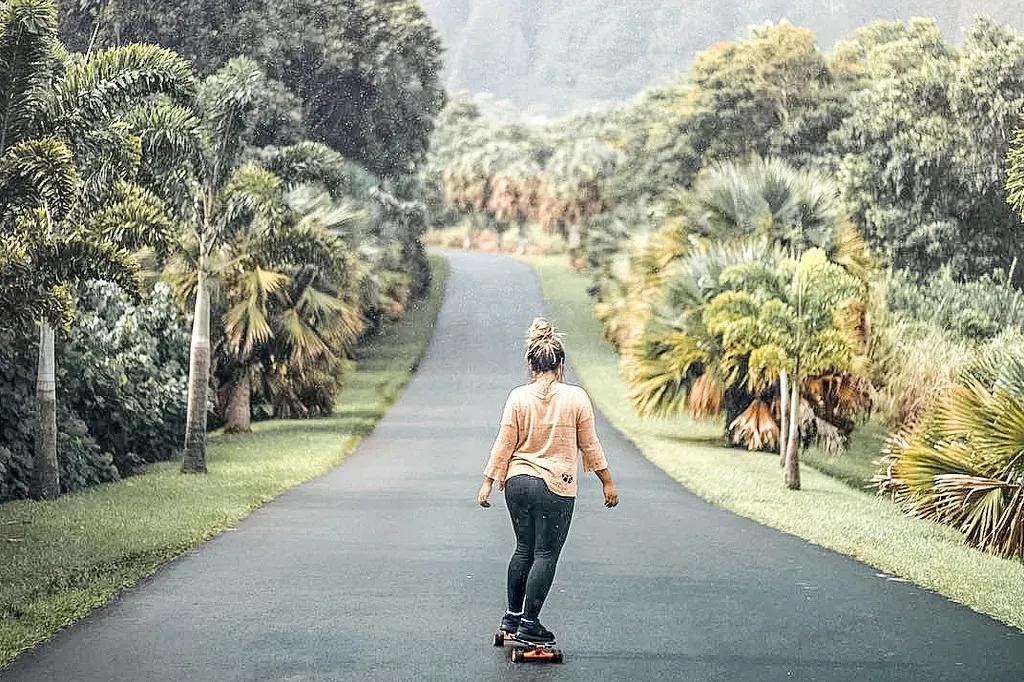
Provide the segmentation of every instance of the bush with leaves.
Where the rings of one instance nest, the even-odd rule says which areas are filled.
[[[188,329],[167,285],[158,283],[146,296],[144,304],[135,304],[113,284],[97,283],[83,288],[80,298],[80,312],[68,339],[63,344],[58,382],[67,405],[83,419],[92,437],[106,450],[113,454],[115,463],[122,476],[132,475],[144,463],[170,459],[179,452],[185,417],[188,361]]]
[[[1024,560],[1024,376],[1024,354],[1020,351],[1024,337],[1013,331],[986,346],[963,369],[954,384],[911,426],[890,438],[877,480],[880,492],[890,496],[911,515],[952,525],[963,533],[968,544],[999,555]]]
[[[33,474],[33,459],[35,408],[35,344],[27,342],[31,335],[24,330],[20,334],[0,327],[0,344],[7,352],[0,354],[0,459],[0,502],[28,497]],[[65,384],[58,383],[57,446],[61,486],[61,492],[70,492],[97,483],[116,480],[120,477],[111,457],[90,434],[84,421],[68,407],[69,393]]]

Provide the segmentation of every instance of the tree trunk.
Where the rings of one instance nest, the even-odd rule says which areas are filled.
[[[36,499],[54,499],[60,495],[60,477],[57,450],[55,363],[54,334],[53,328],[44,320],[40,326],[40,333],[37,375],[37,418],[35,438],[32,496]]]
[[[733,423],[750,405],[750,396],[746,391],[741,388],[735,387],[730,387],[725,390],[723,397],[723,407],[725,415],[724,433],[724,437],[727,447],[738,447],[740,446],[732,441],[730,428]]]
[[[225,433],[247,433],[251,431],[251,408],[250,404],[251,392],[251,382],[248,368],[243,368],[231,387],[226,410],[226,420]]]
[[[780,467],[784,467],[788,448],[789,418],[788,410],[789,406],[789,384],[788,375],[784,370],[780,372],[779,382],[780,420],[779,440]]]
[[[191,339],[187,417],[184,455],[181,470],[186,473],[203,473],[207,472],[206,457],[206,431],[208,394],[210,367],[210,306],[206,280],[205,263],[201,262],[199,270],[194,320]]]
[[[800,399],[800,384],[798,377],[794,374],[792,381],[790,400],[790,410],[788,442],[785,470],[785,485],[792,490],[799,490],[801,486],[799,468],[799,445],[800,419],[799,415]]]

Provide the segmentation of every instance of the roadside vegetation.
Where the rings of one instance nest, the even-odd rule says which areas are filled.
[[[53,0],[11,0],[0,7],[0,325],[0,413],[0,500],[47,499],[145,471],[151,463],[181,458],[183,472],[205,473],[208,427],[244,434],[260,419],[329,416],[359,342],[427,294],[430,274],[420,236],[426,227],[423,194],[412,170],[422,160],[443,95],[437,80],[440,46],[416,1],[331,0],[312,6],[253,7],[237,13],[195,2],[157,7],[147,2],[58,4]],[[383,129],[381,108],[394,112]]]
[[[777,457],[771,454],[753,454],[725,446],[721,435],[722,421],[702,421],[683,414],[669,421],[640,418],[631,406],[615,348],[604,339],[602,324],[593,316],[592,299],[587,295],[588,277],[572,270],[562,257],[529,258],[539,277],[551,317],[563,334],[573,369],[604,415],[642,450],[651,461],[692,491],[719,506],[818,544],[857,558],[881,570],[878,578],[896,577],[909,580],[1024,631],[1024,564],[966,547],[959,532],[950,527],[903,514],[897,506],[867,490],[859,490],[818,471],[814,466],[802,468],[802,492],[796,495],[780,484]]]
[[[115,593],[138,582],[164,563],[213,536],[230,529],[253,510],[289,488],[327,472],[343,460],[372,429],[408,381],[428,343],[446,286],[447,264],[441,259],[432,259],[433,275],[429,297],[412,303],[407,314],[363,340],[353,353],[355,364],[337,398],[339,407],[331,414],[303,420],[272,420],[255,423],[250,433],[235,436],[219,432],[211,436],[208,452],[210,471],[206,477],[182,477],[175,462],[151,464],[146,473],[50,501],[17,501],[0,506],[0,537],[4,560],[0,564],[0,667],[12,660],[17,654],[107,602]]]
[[[1024,325],[1024,268],[1019,265],[1024,203],[1024,133],[1018,132],[1024,100],[1024,35],[984,18],[977,19],[957,45],[946,40],[933,19],[878,21],[857,30],[826,54],[811,31],[785,22],[757,27],[744,39],[712,45],[698,56],[687,74],[675,83],[649,90],[630,103],[544,126],[486,119],[471,101],[455,100],[441,113],[424,177],[434,242],[530,255],[559,254],[587,279],[593,314],[618,355],[619,383],[635,414],[667,424],[712,423],[720,444],[747,450],[755,462],[774,452],[781,486],[804,489],[801,462],[809,462],[858,490],[873,489],[892,509],[950,525],[967,544],[1003,557],[1024,560],[1024,400],[1019,383]]]

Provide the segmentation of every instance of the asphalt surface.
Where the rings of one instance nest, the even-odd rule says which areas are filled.
[[[728,680],[1024,680],[1024,635],[913,585],[889,581],[867,566],[701,502],[645,460],[631,444],[600,419],[599,428],[623,502],[617,510],[604,510],[596,477],[582,481],[573,526],[542,621],[557,634],[567,661],[562,665],[514,664],[489,641],[504,608],[504,574],[514,541],[502,498],[488,511],[475,506],[475,493],[506,394],[526,377],[521,358],[523,333],[533,317],[544,312],[539,287],[527,265],[488,255],[450,254],[452,269],[447,298],[425,360],[404,394],[358,451],[332,473],[288,492],[227,533],[182,557],[102,609],[16,661],[0,677],[7,680],[165,680],[506,679],[614,680],[641,679]]]

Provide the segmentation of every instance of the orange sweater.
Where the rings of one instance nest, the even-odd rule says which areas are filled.
[[[608,467],[607,462],[595,430],[593,409],[588,394],[580,387],[543,379],[512,390],[504,408],[500,429],[483,475],[502,483],[515,475],[524,474],[542,478],[554,494],[575,497],[577,490],[577,455],[582,452],[584,472],[597,471]]]

